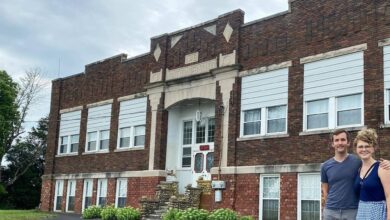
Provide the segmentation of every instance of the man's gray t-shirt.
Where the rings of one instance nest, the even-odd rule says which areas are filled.
[[[321,183],[328,183],[328,194],[326,204],[326,208],[331,209],[357,209],[359,200],[358,196],[355,192],[353,187],[355,178],[361,165],[361,160],[354,155],[348,155],[345,161],[339,162],[332,158],[324,162],[321,167]]]

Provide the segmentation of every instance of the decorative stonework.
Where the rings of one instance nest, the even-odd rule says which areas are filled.
[[[197,186],[202,189],[202,193],[206,195],[211,195],[212,190],[211,185],[211,180],[197,180]]]
[[[161,54],[161,49],[159,45],[158,43],[155,49],[153,54],[156,61],[158,62],[159,58]]]
[[[173,36],[171,39],[171,48],[173,48],[177,43],[183,36],[184,35],[176,35],[178,36]]]
[[[166,80],[170,80],[188,77],[203,73],[209,72],[212,69],[217,68],[217,59],[212,59],[214,60],[211,60],[192,65],[175,69],[171,70],[167,69],[166,76]]]
[[[204,30],[215,36],[216,34],[216,25],[210,25],[212,26],[205,27]]]
[[[185,57],[185,64],[188,64],[198,62],[199,54],[199,52],[194,52],[196,53],[187,54]]]
[[[229,42],[231,36],[233,32],[233,28],[230,26],[229,22],[228,22],[225,27],[223,34],[227,42]]]
[[[162,70],[161,68],[159,72],[150,72],[150,83],[152,83],[162,81]]]
[[[236,64],[236,50],[233,50],[233,52],[229,54],[224,55],[220,54],[219,57],[219,67],[222,67]]]

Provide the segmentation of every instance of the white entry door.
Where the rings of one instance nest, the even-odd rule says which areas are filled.
[[[183,124],[183,137],[182,154],[182,158],[181,162],[182,168],[186,167],[190,168],[191,182],[193,186],[198,186],[196,181],[200,178],[206,180],[211,180],[210,168],[213,167],[214,157],[214,143],[215,125],[215,121],[214,117],[209,117],[203,119],[200,121],[191,120],[193,121],[185,121]]]

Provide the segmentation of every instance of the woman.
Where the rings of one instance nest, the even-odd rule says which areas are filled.
[[[357,154],[363,162],[355,181],[355,188],[360,197],[358,209],[357,220],[390,220],[390,215],[386,214],[390,207],[390,171],[379,167],[379,162],[374,159],[374,154],[377,147],[377,135],[374,129],[366,129],[358,132],[357,136],[354,141],[354,145]]]

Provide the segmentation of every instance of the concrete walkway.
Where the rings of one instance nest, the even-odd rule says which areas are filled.
[[[56,217],[47,219],[44,220],[81,220],[81,215],[79,214],[63,213],[52,213],[56,215]]]

